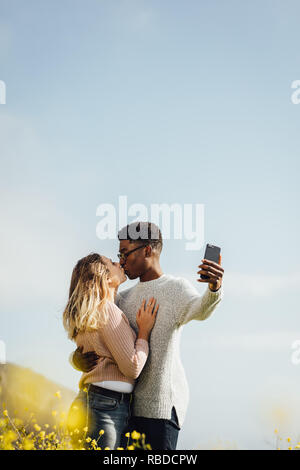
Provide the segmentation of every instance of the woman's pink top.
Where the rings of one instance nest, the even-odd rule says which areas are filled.
[[[104,381],[106,380],[127,382],[133,385],[145,365],[149,352],[149,346],[148,341],[141,339],[136,340],[136,332],[131,328],[128,320],[124,313],[112,302],[108,301],[106,305],[109,319],[107,324],[97,330],[93,331],[80,332],[76,337],[76,343],[78,347],[83,346],[83,352],[94,351],[99,355],[98,364],[92,371],[82,374],[79,384],[79,388],[84,388],[84,384]]]

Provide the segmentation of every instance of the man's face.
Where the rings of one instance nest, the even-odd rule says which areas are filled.
[[[146,258],[145,256],[147,248],[141,246],[141,243],[137,242],[133,242],[131,243],[127,240],[120,240],[119,248],[119,252],[124,254],[128,253],[136,248],[141,247],[128,256],[125,261],[121,259],[120,262],[121,267],[123,267],[125,273],[129,279],[135,279],[141,276],[145,272],[146,266]]]

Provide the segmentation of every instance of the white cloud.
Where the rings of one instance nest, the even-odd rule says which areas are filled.
[[[55,199],[52,192],[40,191],[31,186],[31,181],[34,181],[35,167],[44,156],[43,146],[34,128],[27,120],[6,113],[0,116],[0,125],[1,171],[2,188],[0,192],[0,215],[1,219],[0,238],[1,261],[0,266],[0,281],[1,291],[0,300],[2,309],[23,308],[27,306],[40,305],[40,301],[60,301],[65,290],[71,274],[70,257],[73,264],[73,253],[78,251],[77,247],[79,243],[74,235],[74,224],[68,215],[64,213]]]
[[[74,245],[72,229],[65,217],[51,201],[51,194],[48,199],[41,198],[41,194],[17,193],[2,192],[0,201],[1,223],[0,239],[1,249],[0,281],[1,289],[1,306],[5,307],[33,305],[42,300],[60,298],[66,279],[70,277],[70,268],[68,264],[68,258]]]
[[[1,46],[0,51],[0,58],[2,59],[8,57],[12,44],[13,35],[11,26],[7,23],[0,21],[0,42]],[[4,77],[0,77],[4,79],[6,78]]]
[[[153,25],[154,16],[154,10],[143,0],[123,0],[112,5],[113,22],[120,30],[129,29],[136,31],[143,31],[149,28]]]
[[[261,274],[251,274],[235,272],[227,272],[225,269],[223,283],[224,293],[227,296],[238,298],[244,298],[245,296],[254,297],[265,298],[275,295],[282,295],[282,292],[295,292],[300,290],[300,272],[288,273],[287,275]],[[197,275],[191,277],[191,273],[183,276],[195,285],[195,280]],[[206,286],[203,282],[197,285]]]
[[[239,296],[249,295],[257,297],[267,297],[273,294],[278,294],[283,292],[281,291],[294,291],[300,289],[300,273],[298,272],[290,273],[285,276],[284,275],[264,274],[251,274],[230,272],[224,274],[224,284],[227,294],[234,296]]]
[[[233,335],[225,331],[223,335],[218,334],[210,338],[201,337],[201,341],[197,340],[197,347],[237,350],[251,352],[285,352],[291,355],[294,350],[292,347],[293,341],[300,339],[300,328],[299,331],[272,331],[265,333],[253,333],[249,334],[237,333]],[[194,348],[193,340],[189,339],[189,345]]]
[[[24,173],[34,167],[34,166],[43,156],[43,150],[38,137],[32,125],[25,119],[11,115],[6,111],[0,115],[0,138],[1,160],[1,178],[4,184],[10,183],[12,184],[20,180],[25,177]],[[13,177],[12,182],[8,181],[8,177]],[[6,82],[7,87],[10,85]]]

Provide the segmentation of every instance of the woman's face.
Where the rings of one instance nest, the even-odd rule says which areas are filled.
[[[123,269],[120,265],[119,262],[114,262],[109,258],[102,256],[103,263],[106,265],[109,271],[110,286],[112,287],[116,287],[120,285],[122,283],[126,281],[126,276]]]

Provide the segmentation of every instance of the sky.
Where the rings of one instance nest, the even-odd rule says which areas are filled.
[[[29,367],[62,385],[77,391],[79,373],[71,368],[67,358],[75,346],[67,339],[61,319],[66,300],[72,270],[78,259],[94,251],[116,259],[118,239],[100,240],[97,236],[97,208],[102,204],[112,204],[119,215],[119,196],[127,196],[128,206],[141,203],[150,210],[151,204],[202,204],[204,208],[204,244],[198,250],[186,251],[186,240],[165,240],[161,261],[163,272],[188,278],[202,294],[206,286],[195,281],[206,243],[217,244],[222,250],[224,300],[204,323],[193,321],[184,327],[181,343],[181,353],[190,389],[190,400],[185,422],[179,436],[178,449],[205,448],[216,445],[240,448],[272,449],[276,447],[274,429],[278,428],[283,438],[300,436],[300,364],[292,361],[293,343],[300,339],[299,302],[300,273],[299,266],[299,140],[300,106],[292,102],[292,82],[300,80],[299,25],[300,4],[295,0],[213,1],[95,0],[26,0],[0,0],[0,80],[6,84],[6,104],[0,104],[0,209],[1,213],[0,244],[0,341],[5,345],[7,361]],[[128,281],[123,287],[134,285],[136,281]]]

